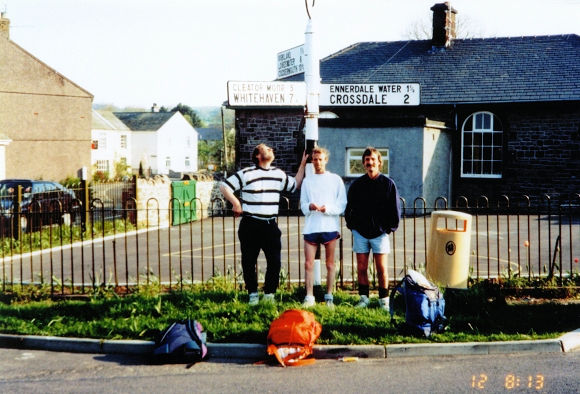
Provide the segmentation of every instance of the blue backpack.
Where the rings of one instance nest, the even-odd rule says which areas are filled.
[[[390,313],[392,322],[394,313],[393,306],[394,297],[398,291],[403,295],[405,303],[405,326],[411,334],[421,336],[428,337],[434,332],[442,332],[445,328],[447,320],[444,314],[445,310],[445,301],[438,287],[425,278],[425,276],[418,272],[413,270],[408,270],[407,274],[398,285],[392,290],[390,300]]]
[[[203,360],[207,356],[206,335],[201,324],[197,321],[193,320],[185,320],[187,321],[176,322],[170,325],[160,336],[155,345],[153,352],[153,356],[158,362],[177,363],[183,362],[192,363]]]

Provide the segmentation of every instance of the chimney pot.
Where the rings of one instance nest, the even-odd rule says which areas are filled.
[[[435,47],[447,47],[451,46],[452,42],[456,37],[456,27],[455,16],[458,12],[450,5],[449,1],[444,3],[436,3],[431,9],[433,12],[433,28],[432,45]]]

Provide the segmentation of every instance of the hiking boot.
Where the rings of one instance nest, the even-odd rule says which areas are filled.
[[[390,309],[389,304],[389,298],[387,297],[383,298],[380,298],[379,301],[379,308],[386,312],[387,313],[389,313]]]
[[[302,304],[302,307],[305,308],[310,308],[315,306],[316,304],[314,296],[306,296]]]
[[[334,309],[335,306],[333,302],[333,295],[331,294],[325,294],[324,298],[325,300],[326,307],[330,309]]]
[[[259,301],[259,294],[256,292],[252,293],[251,292],[249,296],[249,300],[248,304],[251,306],[255,306],[258,305]]]
[[[360,296],[360,300],[355,306],[355,308],[365,308],[369,306],[370,301],[367,295],[362,295]]]
[[[274,304],[275,302],[275,294],[271,293],[266,293],[268,294],[264,294],[263,298],[263,302],[269,304]]]

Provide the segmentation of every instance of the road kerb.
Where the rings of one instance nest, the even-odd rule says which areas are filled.
[[[567,333],[560,337],[559,339],[562,345],[562,350],[565,352],[569,352],[575,350],[580,349],[580,329]]]

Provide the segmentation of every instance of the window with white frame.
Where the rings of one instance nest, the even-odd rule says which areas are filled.
[[[501,122],[498,117],[489,112],[479,112],[471,115],[465,120],[462,129],[461,177],[484,178],[501,178],[503,167],[503,130]]]
[[[127,135],[123,134],[120,137],[120,147],[123,149],[127,149]]]
[[[168,155],[165,160],[165,164],[166,168],[170,168],[171,166],[171,159]]]
[[[188,167],[186,168],[190,167],[190,159],[189,157],[185,157],[185,167]]]
[[[107,134],[105,133],[100,133],[98,138],[99,144],[100,149],[106,150],[107,148]]]
[[[96,164],[97,166],[97,171],[104,172],[108,172],[109,170],[109,161],[107,160],[97,160]]]
[[[359,176],[367,173],[362,162],[362,156],[367,147],[363,148],[347,148],[346,155],[346,167],[345,172],[346,176]],[[389,174],[389,148],[375,148],[380,152],[382,161],[382,168],[381,173],[382,173],[388,176]]]

